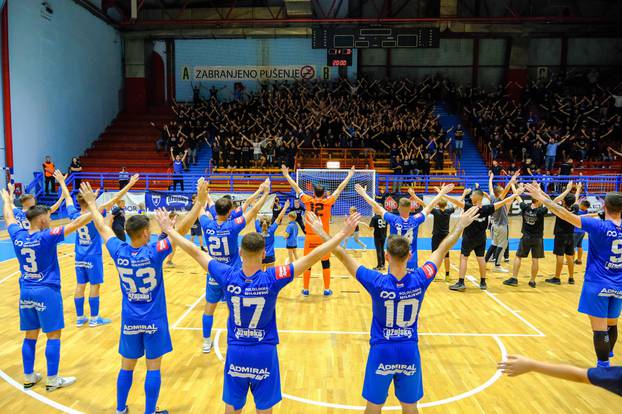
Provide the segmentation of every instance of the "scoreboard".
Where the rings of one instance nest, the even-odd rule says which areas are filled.
[[[352,66],[352,49],[327,49],[327,66],[335,67],[344,66]]]
[[[320,27],[313,28],[312,35],[312,48],[317,49],[341,49],[364,48],[439,48],[440,32],[438,28],[404,28],[388,26],[370,27],[352,27],[348,28]]]

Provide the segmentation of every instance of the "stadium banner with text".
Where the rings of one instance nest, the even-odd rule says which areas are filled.
[[[145,192],[128,192],[123,198],[126,204],[125,211],[130,214],[136,213],[140,210],[144,209],[145,203]],[[112,199],[116,195],[116,191],[107,191],[100,195],[97,200],[97,204],[100,205],[105,203]]]
[[[297,80],[310,80],[318,78],[315,65],[305,64],[300,65],[260,66],[182,66],[180,72],[180,81],[245,81],[249,80],[256,81],[274,81]]]
[[[147,211],[154,211],[160,208],[163,208],[169,211],[189,211],[192,207],[192,195],[187,193],[182,193],[161,191],[150,191],[144,194],[145,206]],[[226,195],[230,196],[235,207],[241,205],[249,198],[251,194],[240,194],[210,193],[210,197],[215,201]],[[271,214],[271,208],[275,195],[270,195],[260,211],[261,214]]]

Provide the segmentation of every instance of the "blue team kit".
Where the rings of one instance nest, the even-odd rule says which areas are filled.
[[[390,225],[390,235],[398,235],[406,238],[410,242],[411,246],[410,250],[412,255],[411,259],[407,262],[407,267],[409,271],[414,271],[418,266],[418,250],[417,246],[418,242],[418,227],[425,221],[426,217],[422,213],[418,213],[405,219],[396,214],[385,212],[383,219]]]
[[[104,276],[102,256],[102,239],[93,222],[91,222],[76,231],[75,246],[75,267],[77,283],[82,284],[88,283],[93,284],[101,284],[104,280]],[[76,209],[72,204],[66,208],[71,221],[80,217],[80,211]]]

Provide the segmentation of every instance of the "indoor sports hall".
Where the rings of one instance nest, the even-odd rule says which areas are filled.
[[[622,349],[618,342],[618,321],[622,308],[622,5],[615,1],[367,0],[0,0],[1,117],[0,327],[0,413],[256,413],[261,414],[418,413],[619,413],[622,399]]]

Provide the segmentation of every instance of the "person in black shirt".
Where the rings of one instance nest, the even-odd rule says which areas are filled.
[[[573,169],[573,160],[574,159],[570,158],[569,159],[563,162],[560,166],[560,170],[559,175],[563,176],[567,176],[572,175]]]
[[[376,214],[372,218],[369,227],[374,229],[374,243],[377,255],[377,267],[374,269],[381,271],[385,270],[385,254],[384,247],[386,238],[387,230],[387,223],[380,215]]]
[[[82,171],[82,167],[80,163],[79,158],[75,157],[74,156],[68,170],[69,174],[74,173],[79,173]],[[79,188],[81,184],[81,179],[79,178],[75,178],[74,181],[74,189],[79,189]]]
[[[124,227],[125,225],[125,201],[122,199],[117,202],[117,205],[112,208],[111,213],[113,219],[111,227],[117,238],[123,241],[126,241],[126,235]]]
[[[574,226],[570,223],[556,216],[554,228],[554,247],[553,252],[556,257],[556,263],[555,276],[544,281],[548,283],[558,285],[562,284],[560,278],[565,256],[567,264],[569,277],[568,284],[574,284]],[[578,214],[579,207],[576,203],[577,195],[573,194],[569,194],[574,183],[570,180],[564,192],[552,201],[561,204],[569,211],[574,214]],[[581,189],[577,188],[578,192]]]
[[[442,200],[438,203],[438,207],[434,208],[430,213],[434,218],[432,236],[432,251],[436,251],[442,242],[449,233],[449,227],[451,215],[455,212],[455,208],[451,207],[448,207],[446,200]],[[449,278],[450,260],[449,251],[448,251],[444,259],[445,273],[445,280],[448,282]]]
[[[466,288],[464,282],[467,269],[467,262],[471,252],[475,253],[479,267],[480,275],[480,289],[487,290],[486,277],[486,264],[484,259],[486,247],[486,230],[488,226],[488,219],[497,209],[510,204],[520,195],[516,194],[494,204],[482,205],[484,195],[483,191],[478,188],[471,192],[470,198],[463,200],[445,196],[445,199],[460,208],[466,211],[475,206],[479,208],[479,214],[477,219],[464,230],[461,248],[461,253],[459,273],[459,279],[457,283],[450,286],[450,290],[459,291],[463,292]]]
[[[278,197],[275,197],[272,207],[272,215],[271,224],[273,224],[276,220],[281,212],[283,208]]]
[[[543,236],[544,226],[544,219],[548,211],[546,207],[543,207],[541,202],[537,200],[533,200],[531,205],[524,202],[520,203],[521,216],[523,221],[522,226],[522,235],[516,255],[513,268],[513,276],[503,282],[506,286],[518,286],[518,275],[520,268],[522,258],[527,258],[531,251],[532,260],[531,273],[531,278],[529,282],[530,287],[535,288],[536,284],[535,279],[537,275],[539,267],[539,259],[544,258]],[[520,189],[523,190],[522,184]]]
[[[294,198],[293,206],[290,210],[296,213],[296,221],[300,227],[303,233],[306,234],[305,224],[303,218],[305,211],[304,205],[302,204],[298,198],[296,198],[295,200]]]

